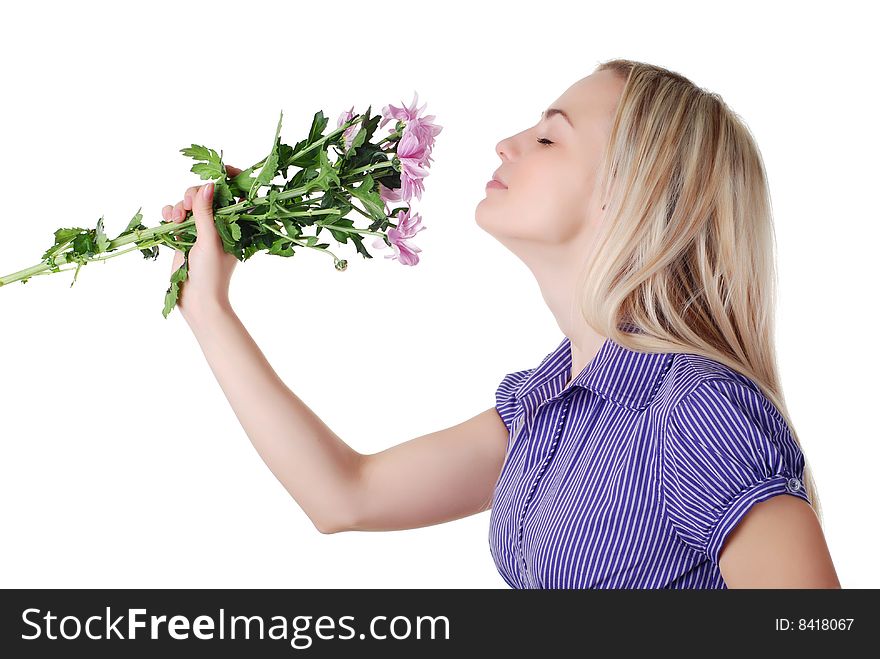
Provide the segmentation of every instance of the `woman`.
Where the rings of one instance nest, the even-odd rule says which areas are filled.
[[[774,271],[769,195],[759,152],[743,123],[719,98],[672,71],[628,60],[611,60],[566,90],[535,126],[499,142],[497,180],[475,210],[477,223],[521,258],[533,272],[565,338],[536,368],[506,374],[497,388],[495,406],[462,423],[369,455],[359,454],[333,433],[276,375],[229,305],[228,286],[237,259],[223,251],[211,217],[211,185],[188,188],[181,202],[163,209],[164,218],[182,221],[189,210],[195,216],[198,239],[190,254],[190,274],[177,303],[237,416],[260,455],[321,532],[417,528],[490,510],[490,549],[503,579],[515,588],[647,588],[840,587],[822,532],[816,489],[788,417],[780,388],[773,343]]]

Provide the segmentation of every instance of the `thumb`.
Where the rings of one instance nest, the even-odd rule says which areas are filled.
[[[192,201],[192,216],[193,214],[197,235],[197,240],[208,242],[219,242],[219,235],[214,224],[213,207],[213,201],[214,183],[212,182],[200,187],[193,196]]]

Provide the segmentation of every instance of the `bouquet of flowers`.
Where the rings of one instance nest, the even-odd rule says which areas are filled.
[[[337,270],[345,270],[348,264],[330,251],[328,242],[319,242],[324,229],[341,245],[351,241],[364,259],[373,258],[363,245],[364,236],[373,236],[372,248],[392,248],[387,256],[405,265],[417,265],[420,249],[409,242],[424,227],[419,213],[411,213],[410,203],[413,197],[421,199],[435,137],[443,128],[433,123],[434,115],[422,116],[416,92],[411,106],[384,106],[381,117],[354,113],[354,107],[338,116],[336,129],[324,135],[328,120],[320,110],[315,114],[307,137],[292,147],[281,142],[282,111],[269,154],[256,164],[230,177],[221,152],[195,144],[180,151],[196,161],[190,171],[214,183],[213,205],[215,225],[225,250],[242,262],[261,250],[282,257],[293,256],[298,246],[329,253]],[[172,272],[163,310],[165,318],[175,306],[188,271],[189,251],[196,239],[194,218],[188,217],[181,222],[163,221],[150,229],[142,223],[141,207],[121,233],[111,240],[105,232],[103,215],[94,229],[61,228],[54,232],[54,244],[44,252],[39,264],[0,278],[0,287],[20,280],[24,284],[33,276],[75,270],[71,287],[83,265],[138,250],[145,259],[157,259],[160,245],[184,252],[183,264]],[[382,127],[395,118],[394,130],[380,140],[373,137],[377,127]],[[358,228],[348,216],[354,212],[371,221],[366,228]]]

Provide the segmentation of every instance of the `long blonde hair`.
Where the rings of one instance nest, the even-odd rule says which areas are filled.
[[[626,80],[596,182],[596,191],[602,195],[606,215],[591,257],[586,260],[580,276],[578,304],[583,318],[593,329],[629,349],[645,352],[686,352],[709,357],[752,379],[780,412],[800,447],[782,392],[775,350],[776,269],[776,247],[769,191],[762,156],[746,124],[717,94],[706,91],[678,73],[653,65],[625,59],[613,59],[599,64],[595,71],[610,70]],[[817,489],[805,454],[804,484],[821,526],[823,520]],[[629,322],[641,329],[636,333],[621,331],[619,324]]]

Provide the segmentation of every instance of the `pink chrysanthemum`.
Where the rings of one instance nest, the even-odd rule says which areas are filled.
[[[428,175],[428,169],[433,159],[431,154],[436,136],[442,131],[442,127],[434,124],[435,115],[419,116],[426,106],[416,109],[418,95],[415,91],[413,102],[408,106],[399,107],[392,105],[385,106],[382,111],[383,119],[380,123],[381,127],[395,118],[406,123],[395,151],[401,164],[401,177],[400,199],[393,199],[408,203],[415,196],[420,200],[424,189],[423,179]]]
[[[360,122],[356,122],[343,131],[343,139],[345,147],[345,151],[349,149],[353,140],[361,126]],[[345,123],[351,120],[354,115],[354,105],[350,110],[343,112],[339,117],[337,123],[337,129]]]
[[[398,224],[397,228],[391,228],[386,232],[395,254],[386,255],[385,258],[397,259],[402,265],[416,265],[419,261],[418,253],[422,250],[414,245],[408,245],[407,241],[428,227],[421,226],[422,217],[417,213],[411,215],[409,210],[400,210],[397,215]],[[373,243],[373,247],[381,249],[387,246],[381,238],[376,238]]]

